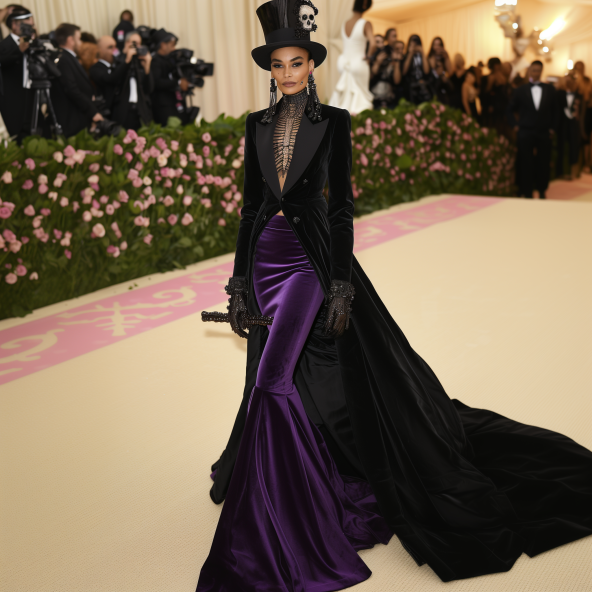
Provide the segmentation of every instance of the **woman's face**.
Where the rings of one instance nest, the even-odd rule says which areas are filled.
[[[298,93],[306,87],[309,73],[314,72],[314,60],[308,60],[308,51],[298,47],[287,47],[275,50],[271,55],[271,72],[276,81],[280,91],[286,95],[290,95]]]
[[[434,52],[438,54],[442,52],[443,47],[442,43],[440,39],[434,39],[432,46],[432,48],[434,51]]]
[[[465,79],[466,82],[470,85],[474,85],[476,80],[474,74],[471,72],[467,72]]]

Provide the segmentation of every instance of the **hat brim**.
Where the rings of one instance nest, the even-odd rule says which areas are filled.
[[[251,53],[254,60],[260,68],[271,72],[271,53],[277,49],[285,47],[300,47],[309,51],[316,67],[320,66],[325,60],[327,55],[327,51],[326,47],[319,43],[312,41],[294,39],[290,41],[281,41],[267,44],[253,49]]]

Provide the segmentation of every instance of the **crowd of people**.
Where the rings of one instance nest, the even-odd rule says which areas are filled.
[[[392,28],[383,35],[375,35],[375,49],[368,58],[371,75],[369,89],[373,96],[373,108],[393,108],[403,99],[418,104],[434,97],[442,103],[461,110],[478,121],[481,126],[496,129],[498,133],[517,143],[520,152],[523,143],[519,131],[520,126],[525,129],[524,122],[515,118],[520,106],[521,87],[540,83],[543,63],[535,60],[524,77],[514,71],[511,63],[492,56],[487,63],[488,74],[484,74],[484,62],[466,68],[465,58],[459,52],[451,58],[441,37],[434,38],[426,51],[418,35],[412,35],[406,44],[398,39],[396,29]],[[545,125],[557,139],[556,176],[568,179],[578,176],[582,170],[589,173],[591,164],[592,110],[592,81],[585,73],[585,64],[579,60],[568,73],[548,87],[553,91],[545,102]],[[537,152],[551,156],[551,143],[547,147]]]
[[[74,24],[63,23],[48,35],[37,35],[33,13],[23,5],[11,4],[0,11],[0,17],[10,32],[0,43],[0,111],[9,135],[19,140],[33,133],[48,135],[56,131],[54,122],[68,138],[86,128],[98,134],[115,132],[122,127],[136,129],[152,121],[166,126],[170,116],[175,116],[185,123],[196,115],[196,109],[188,108],[186,99],[191,83],[179,70],[173,57],[178,40],[175,35],[163,29],[155,30],[135,26],[132,11],[124,10],[112,36],[95,37]],[[55,115],[55,123],[51,116],[52,109]]]
[[[393,109],[403,100],[416,104],[434,100],[464,112],[485,128],[493,128],[517,146],[516,181],[520,195],[531,198],[535,189],[544,199],[551,172],[551,161],[555,158],[555,175],[570,180],[584,172],[590,173],[592,162],[592,80],[586,75],[584,62],[578,60],[564,76],[549,78],[547,83],[542,81],[543,63],[536,59],[524,73],[518,72],[510,62],[503,62],[496,56],[487,61],[487,74],[483,62],[467,67],[464,57],[458,52],[451,58],[441,37],[435,37],[427,47],[418,34],[412,34],[406,42],[398,38],[397,28],[389,28],[384,35],[375,34],[371,23],[364,18],[364,13],[372,7],[372,0],[353,0],[352,16],[342,26],[343,51],[337,63],[340,78],[330,99],[330,104],[357,113],[367,109]]]

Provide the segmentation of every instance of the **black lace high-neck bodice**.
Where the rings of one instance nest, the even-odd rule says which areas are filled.
[[[292,159],[296,137],[307,102],[308,96],[306,89],[293,95],[284,95],[278,118],[276,124],[273,141],[276,168],[278,175],[281,179],[285,180]]]

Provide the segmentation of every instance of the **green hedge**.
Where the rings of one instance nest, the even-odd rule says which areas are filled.
[[[237,119],[222,115],[214,122],[180,128],[174,120],[169,127],[154,126],[95,141],[85,131],[66,141],[27,137],[22,147],[10,141],[0,146],[0,318],[25,315],[36,308],[81,295],[117,283],[150,274],[177,268],[234,250],[242,203],[244,134],[245,115]],[[394,110],[365,112],[352,118],[353,166],[352,175],[358,215],[431,194],[446,193],[509,195],[515,151],[492,131],[479,128],[471,118],[433,102],[417,107],[404,103]]]

